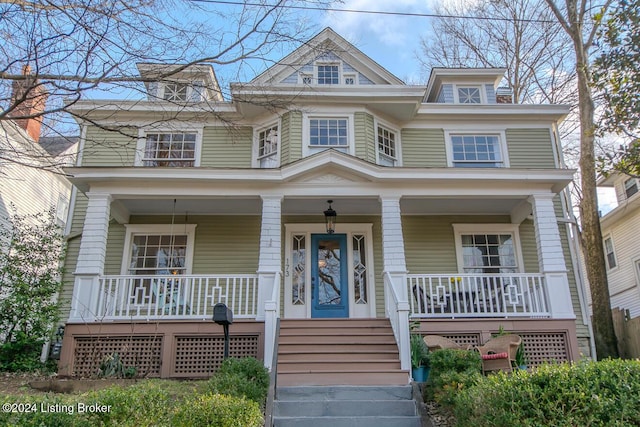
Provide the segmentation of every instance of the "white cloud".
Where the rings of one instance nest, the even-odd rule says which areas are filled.
[[[359,44],[364,42],[375,45],[380,44],[391,47],[398,47],[411,44],[419,38],[421,31],[428,27],[425,17],[418,17],[347,12],[330,12],[325,15],[324,25],[332,27],[335,31],[351,41]],[[347,0],[340,5],[340,9],[417,13],[430,13],[432,1],[416,0],[378,0],[374,2],[367,0]]]

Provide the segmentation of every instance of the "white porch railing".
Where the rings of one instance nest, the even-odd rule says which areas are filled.
[[[507,274],[485,275],[461,274],[445,275],[411,274],[407,276],[409,301],[411,308],[411,317],[422,318],[489,317],[550,317],[548,289],[542,274]]]
[[[211,320],[214,306],[218,303],[225,303],[233,312],[234,318],[256,318],[257,309],[258,275],[207,275],[203,276],[187,275],[155,275],[151,276],[131,275],[99,277],[98,305],[96,312],[96,320],[145,319],[194,319]]]

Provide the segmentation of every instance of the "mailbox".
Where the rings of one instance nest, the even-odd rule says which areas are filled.
[[[213,321],[218,324],[223,325],[229,325],[233,323],[233,314],[231,310],[223,303],[219,303],[214,306],[213,315]]]

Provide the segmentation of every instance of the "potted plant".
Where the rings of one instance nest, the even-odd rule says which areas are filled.
[[[412,376],[415,382],[426,382],[428,377],[430,368],[429,363],[430,356],[428,348],[424,342],[421,335],[417,334],[411,334],[410,339],[411,362],[412,366]]]
[[[524,344],[522,343],[521,342],[516,353],[515,360],[515,365],[521,370],[527,370],[529,361],[528,358],[525,353],[524,348]]]

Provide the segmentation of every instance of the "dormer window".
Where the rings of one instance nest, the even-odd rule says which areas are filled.
[[[164,90],[163,99],[169,101],[187,101],[188,84],[184,83],[165,83]]]
[[[201,102],[205,93],[204,82],[199,80],[191,82],[167,82],[162,85],[163,89],[162,96],[162,100],[173,102]]]
[[[464,104],[478,104],[482,103],[482,99],[480,87],[464,86],[458,86],[457,91],[459,103]]]
[[[337,64],[323,64],[317,66],[318,84],[324,85],[335,84],[340,84],[339,67]]]
[[[393,131],[385,127],[379,125],[377,128],[377,134],[378,164],[386,166],[395,166],[397,162],[398,156],[396,142],[396,132]]]

